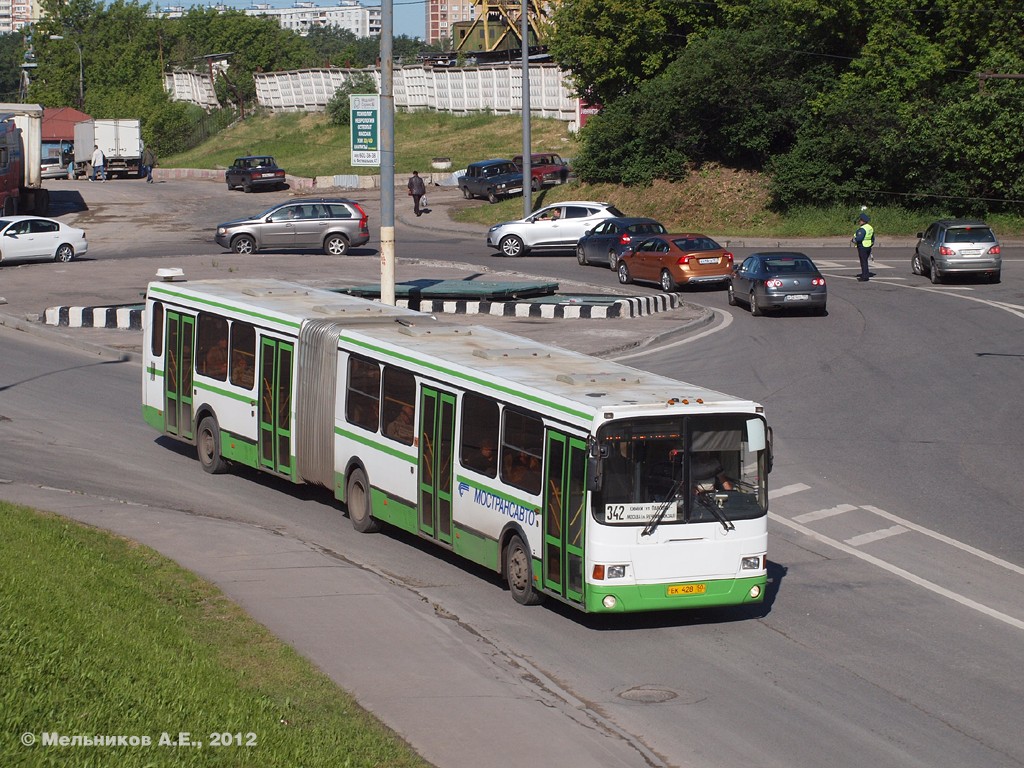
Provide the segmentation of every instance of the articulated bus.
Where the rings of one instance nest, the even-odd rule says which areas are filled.
[[[429,315],[293,283],[266,279],[153,281],[147,289],[144,329],[143,416],[159,432],[196,447],[202,469],[217,474],[238,463],[292,482],[328,487],[359,532],[375,531],[384,523],[415,534],[502,575],[515,601],[533,605],[548,596],[587,612],[624,612],[761,603],[766,583],[767,477],[771,462],[771,432],[758,403],[484,327],[441,322]]]

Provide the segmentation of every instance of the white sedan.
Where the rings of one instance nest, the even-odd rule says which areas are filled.
[[[88,248],[85,231],[52,219],[26,215],[16,215],[0,217],[0,263],[17,260],[48,259],[60,262],[68,262],[75,258],[87,254]]]

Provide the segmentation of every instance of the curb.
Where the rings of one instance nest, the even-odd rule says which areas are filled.
[[[573,298],[566,298],[562,303],[502,302],[462,300],[433,300],[421,301],[404,299],[396,301],[397,306],[433,314],[483,315],[503,317],[557,319],[616,319],[641,317],[681,307],[685,302],[676,294],[658,294],[650,296],[622,298],[607,303],[595,304]],[[96,328],[130,330],[141,330],[144,307],[138,304],[110,306],[60,306],[47,308],[44,313],[44,325],[74,328]]]

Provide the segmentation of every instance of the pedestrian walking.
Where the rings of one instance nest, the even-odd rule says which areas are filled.
[[[856,246],[861,269],[861,273],[857,277],[858,281],[868,281],[873,273],[869,272],[869,264],[871,257],[871,253],[874,242],[874,230],[870,223],[870,218],[867,213],[861,212],[856,221],[858,227],[850,243]]]
[[[144,148],[142,156],[142,166],[148,183],[153,183],[153,168],[157,163],[157,159],[154,153],[148,146]]]
[[[105,183],[106,178],[105,173],[105,155],[98,145],[94,145],[94,150],[91,161],[92,163],[92,176],[89,181],[95,181],[99,175],[101,182]]]
[[[413,199],[413,209],[416,216],[421,216],[423,212],[420,207],[421,200],[426,193],[425,183],[419,175],[417,170],[413,170],[411,178],[407,181],[408,193]]]

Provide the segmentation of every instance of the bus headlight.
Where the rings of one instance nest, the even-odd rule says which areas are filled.
[[[741,570],[762,570],[762,556],[749,556],[741,558]]]
[[[752,599],[755,599],[759,597],[761,593],[761,587],[758,585],[753,585],[749,591],[749,594]]]
[[[626,574],[626,565],[611,565],[607,567],[607,579],[617,579],[624,578]]]

